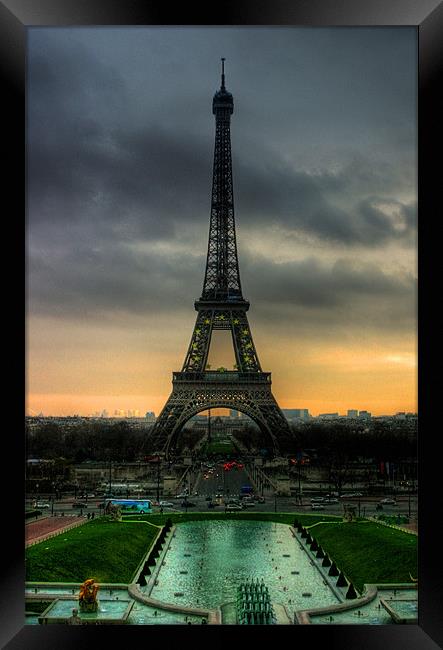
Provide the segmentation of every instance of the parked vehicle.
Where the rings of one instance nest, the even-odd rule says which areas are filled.
[[[240,511],[242,510],[242,506],[234,504],[228,504],[226,507],[227,510],[231,510]]]
[[[312,503],[311,505],[311,509],[314,510],[324,510],[324,505],[323,505],[319,503]]]
[[[36,508],[43,509],[48,509],[50,508],[50,504],[45,502],[37,502],[35,505]]]
[[[389,498],[390,497],[381,499],[380,504],[395,505],[397,505],[395,499]]]
[[[183,501],[181,504],[182,507],[195,507],[196,504],[192,502],[185,500],[187,501]]]
[[[73,502],[72,505],[73,508],[87,508],[87,504],[84,502]]]
[[[160,507],[174,507],[174,504],[170,502],[166,501],[160,501],[159,504]]]

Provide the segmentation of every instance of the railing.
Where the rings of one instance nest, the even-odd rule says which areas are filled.
[[[198,383],[204,382],[237,383],[271,383],[271,372],[249,372],[227,371],[206,371],[204,372],[173,372],[173,381],[199,382]]]

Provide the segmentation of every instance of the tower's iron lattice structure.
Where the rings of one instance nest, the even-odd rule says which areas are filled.
[[[194,415],[209,408],[225,407],[237,410],[249,416],[269,438],[274,453],[279,452],[279,439],[291,437],[289,426],[271,391],[271,373],[262,370],[252,337],[247,316],[249,302],[243,298],[240,280],[235,229],[230,131],[230,118],[233,111],[233,96],[225,88],[224,58],[222,61],[221,87],[214,95],[213,104],[216,126],[210,223],[206,267],[201,298],[195,302],[197,318],[182,370],[173,373],[172,392],[150,433],[146,444],[152,451],[162,452],[168,457],[184,424]],[[213,330],[231,330],[236,363],[233,371],[209,371],[207,366],[211,337]]]

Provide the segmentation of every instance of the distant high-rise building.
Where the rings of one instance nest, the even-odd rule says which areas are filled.
[[[309,410],[307,409],[282,409],[282,411],[285,416],[288,420],[295,419],[301,419],[305,420],[310,418]]]
[[[347,417],[352,418],[357,418],[359,414],[359,411],[355,409],[348,409],[347,412]]]
[[[334,419],[339,417],[339,413],[337,412],[333,413],[327,413],[319,414],[319,416],[317,417],[324,419]]]
[[[368,419],[372,417],[371,413],[365,410],[359,412],[359,418],[364,419]]]
[[[156,419],[155,414],[154,412],[146,412],[145,417],[145,418],[147,421],[148,422],[155,422]]]

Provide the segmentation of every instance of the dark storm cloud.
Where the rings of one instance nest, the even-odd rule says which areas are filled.
[[[29,280],[30,310],[40,315],[50,314],[63,317],[81,318],[113,313],[142,314],[148,316],[151,312],[175,311],[184,305],[188,307],[200,288],[195,281],[202,264],[192,258],[168,257],[160,253],[142,254],[122,248],[108,246],[100,250],[78,251],[65,257],[62,264],[40,256],[29,255]]]
[[[415,231],[415,204],[404,204],[394,199],[396,180],[388,169],[381,182],[369,162],[358,160],[357,172],[352,164],[336,174],[326,173],[311,174],[292,169],[277,160],[272,160],[263,169],[253,164],[239,165],[240,205],[242,222],[258,223],[283,226],[289,233],[306,232],[318,237],[349,245],[374,246],[392,241],[411,242]],[[400,223],[396,225],[376,204],[387,202],[396,202]],[[361,184],[360,177],[363,167],[366,167],[365,193],[373,191],[378,193],[369,195],[362,201],[354,187]]]
[[[33,313],[78,319],[123,313],[148,317],[155,313],[175,313],[179,310],[191,308],[192,301],[200,295],[205,257],[186,257],[157,253],[143,254],[117,247],[113,250],[108,248],[99,251],[78,253],[64,259],[64,264],[54,264],[41,256],[30,259],[30,308]],[[414,278],[409,274],[394,275],[385,273],[373,264],[339,260],[331,266],[312,258],[297,262],[275,264],[267,258],[245,255],[242,259],[241,269],[245,296],[252,301],[254,314],[260,315],[263,321],[304,319],[297,326],[315,329],[351,321],[382,328],[411,329],[415,316],[414,300],[416,285]]]
[[[203,30],[199,32],[158,30],[36,30],[31,35],[28,105],[29,304],[32,312],[66,317],[121,312],[140,314],[178,309],[199,296],[204,270],[211,184],[214,126],[210,102],[218,84],[217,60],[227,49],[233,62],[228,85],[234,91],[235,111],[232,124],[236,213],[241,229],[254,229],[255,236],[268,226],[278,226],[289,237],[305,232],[322,242],[371,249],[395,242],[411,246],[415,229],[415,204],[398,197],[413,194],[411,81],[405,60],[413,54],[406,32],[398,33],[395,48],[382,30],[374,41],[369,29],[348,35],[339,48],[332,34],[300,30],[295,40],[292,31]],[[338,262],[332,269],[311,258],[302,263],[276,264],[270,259],[255,263],[246,257],[240,260],[261,303],[287,308],[303,310],[308,322],[313,322],[308,310],[339,311],[359,299],[390,301],[400,315],[405,312],[414,283],[407,278],[386,276],[381,270]],[[316,150],[331,151],[330,162],[322,162],[312,171]],[[194,244],[185,239],[193,228],[205,234]],[[155,243],[170,243],[172,247],[155,249]],[[143,252],[138,244],[150,244]]]
[[[253,304],[253,312],[259,314],[261,320],[281,326],[291,322],[292,328],[308,329],[313,330],[333,327],[339,324],[356,324],[384,329],[407,331],[414,327],[416,314],[415,309],[416,279],[410,274],[404,273],[395,275],[382,270],[374,264],[340,259],[330,266],[313,257],[297,262],[273,264],[264,258],[247,256],[243,259],[242,272],[247,281],[243,291]]]

